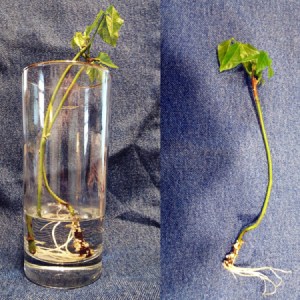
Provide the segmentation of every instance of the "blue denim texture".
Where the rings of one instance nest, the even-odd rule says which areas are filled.
[[[158,0],[106,1],[73,1],[69,0],[29,1],[1,1],[0,18],[0,92],[1,98],[0,119],[0,241],[0,299],[123,299],[158,299],[160,287],[160,205],[159,182],[159,153],[160,141],[159,118],[160,52],[160,16]],[[86,25],[90,24],[100,8],[106,8],[110,3],[115,5],[125,21],[117,48],[114,49],[99,43],[94,51],[107,51],[120,69],[112,72],[113,77],[111,135],[108,181],[108,190],[104,245],[104,271],[101,279],[87,287],[68,291],[48,289],[34,285],[24,277],[23,268],[22,201],[23,192],[22,183],[22,153],[23,145],[21,91],[21,74],[24,67],[35,62],[58,59],[70,59],[75,55],[68,44],[75,31],[83,31]]]
[[[247,234],[237,264],[250,267],[269,266],[290,270],[293,274],[282,274],[285,282],[271,299],[299,299],[299,201],[300,187],[299,183],[300,155],[299,48],[299,22],[300,2],[295,0],[258,1],[222,0],[193,1],[180,0],[161,0],[162,25],[161,114],[161,272],[162,282],[161,299],[181,300],[218,299],[262,299],[263,283],[257,279],[235,278],[222,267],[221,263],[242,227],[254,220],[260,211],[267,186],[267,161],[256,113],[250,94],[247,78],[241,68],[219,74],[216,48],[219,43],[232,37],[267,51],[273,60],[275,76],[259,89],[263,112],[274,164],[274,185],[267,214],[259,228]]]

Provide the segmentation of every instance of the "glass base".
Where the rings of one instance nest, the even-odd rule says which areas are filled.
[[[71,289],[81,287],[92,283],[97,280],[101,276],[102,270],[102,263],[101,259],[93,263],[91,260],[88,265],[80,264],[57,265],[47,264],[43,264],[39,261],[34,262],[31,258],[27,259],[25,256],[24,265],[24,270],[27,278],[34,283],[42,286],[55,288],[62,289]]]

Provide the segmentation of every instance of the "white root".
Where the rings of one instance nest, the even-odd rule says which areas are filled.
[[[57,248],[59,248],[59,247],[56,240],[55,235],[55,230],[61,223],[62,222],[58,222],[53,226],[52,233],[52,238],[54,243]]]
[[[264,282],[264,290],[263,295],[266,296],[272,295],[276,293],[278,287],[283,283],[283,279],[278,275],[279,272],[284,273],[291,273],[291,271],[288,271],[271,267],[250,268],[238,267],[234,265],[229,265],[223,264],[224,268],[233,274],[234,277],[238,276],[249,277],[256,277],[260,279]],[[267,275],[262,272],[268,272],[268,271],[272,273],[278,280],[277,281],[279,282],[276,282],[270,278],[271,277]],[[268,282],[271,286],[272,291],[268,291]]]
[[[41,231],[52,224],[54,224],[51,232],[52,240],[55,246],[54,248],[46,247],[44,246],[45,242],[40,241],[36,240],[36,253],[34,254],[34,258],[46,261],[52,261],[64,263],[69,262],[75,262],[84,260],[88,258],[94,254],[93,250],[89,248],[89,243],[84,241],[79,223],[78,217],[74,217],[70,220],[70,215],[67,213],[62,213],[63,208],[60,204],[57,211],[54,215],[52,214],[44,215],[45,219],[50,219],[55,216],[57,220],[62,220],[60,221],[50,221],[39,230]],[[70,223],[64,226],[70,228],[69,232],[65,241],[60,245],[58,243],[56,237],[56,229],[61,225],[62,221],[68,220],[69,218]],[[69,245],[71,242],[74,249],[75,253],[70,252]]]
[[[78,253],[71,253],[68,248],[68,246],[74,239],[74,233],[71,227],[66,240],[62,245],[58,245],[55,235],[56,237],[55,232],[57,228],[61,223],[59,220],[59,222],[55,222],[55,224],[52,229],[52,239],[55,246],[54,248],[47,247],[41,246],[45,243],[42,243],[38,241],[36,241],[36,250],[35,257],[39,259],[47,261],[66,262],[74,262],[83,260],[86,257],[78,255]],[[50,223],[54,223],[52,222],[48,222],[43,228]]]
[[[240,267],[233,265],[243,242],[235,241],[237,242],[233,245],[233,249],[231,253],[227,255],[223,263],[224,268],[229,271],[233,275],[236,280],[238,278],[235,276],[250,277],[256,277],[264,282],[264,289],[263,296],[268,296],[272,295],[276,293],[278,287],[283,283],[283,279],[277,273],[291,273],[291,271],[284,270],[275,268],[269,266],[256,268]],[[270,278],[273,274],[274,279]],[[270,289],[267,287],[270,286]]]

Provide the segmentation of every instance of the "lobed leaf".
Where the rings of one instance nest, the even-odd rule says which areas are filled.
[[[234,39],[232,37],[231,39],[223,41],[223,42],[218,45],[218,57],[220,65],[221,65],[222,62],[227,51],[231,44]]]
[[[272,65],[272,60],[269,56],[267,52],[263,51],[260,51],[257,61],[256,66],[256,72],[259,73],[263,71],[264,69],[268,68],[268,76],[269,78],[273,76],[274,74],[274,72],[271,65]]]
[[[221,56],[223,56],[223,58],[220,64],[220,69],[221,73],[223,71],[232,69],[240,64],[256,60],[259,53],[259,51],[250,45],[248,44],[243,44],[239,42],[233,42],[235,43],[229,45],[225,54],[221,52]]]
[[[237,66],[240,62],[240,55],[239,44],[235,43],[236,44],[232,44],[228,47],[227,52],[226,52],[220,65],[220,70],[222,73],[222,71],[231,69]]]
[[[102,72],[103,74],[102,70],[91,66],[92,67],[87,67],[86,72],[86,73],[88,76],[91,83],[95,82],[93,81],[102,82]]]
[[[97,28],[98,25],[100,21],[102,16],[103,16],[104,12],[103,10],[100,10],[92,24],[86,27],[85,32],[85,34],[89,36],[92,31]]]
[[[110,6],[106,11],[102,22],[99,28],[98,33],[101,37],[104,42],[114,47],[116,46],[118,38],[119,38],[119,31],[122,26],[124,22],[124,21],[120,16],[118,12],[115,8],[114,6]]]
[[[247,61],[252,60],[252,57],[257,57],[258,54],[259,56],[260,51],[251,45],[249,44],[244,44],[239,42],[241,51],[241,58],[246,60]]]
[[[259,50],[249,44],[245,44],[237,41],[233,38],[224,41],[218,45],[218,58],[220,65],[220,72],[231,69],[241,64],[242,64],[249,76],[253,75],[257,78],[259,82],[263,82],[262,76],[262,72],[268,67],[268,76],[269,78],[273,76],[274,72],[272,68],[272,61],[267,52]]]
[[[111,68],[118,68],[118,66],[114,64],[108,54],[103,52],[100,52],[98,56],[94,59],[97,61],[102,64]]]
[[[89,42],[90,39],[88,35],[85,34],[87,33],[76,32],[73,37],[71,41],[71,45],[73,49],[74,48],[79,47],[81,49],[87,46]]]

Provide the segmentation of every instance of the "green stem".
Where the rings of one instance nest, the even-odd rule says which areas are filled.
[[[51,130],[58,115],[63,106],[71,91],[73,87],[79,78],[84,69],[84,67],[81,67],[80,69],[74,77],[73,81],[71,83],[67,89],[63,97],[60,102],[58,107],[52,119],[47,128],[47,133],[45,134],[49,135]]]
[[[98,22],[96,30],[95,30],[93,35],[89,43],[89,47],[87,48],[88,56],[89,58],[90,52],[90,48],[95,38],[100,26],[102,21],[104,18],[104,17],[106,14],[104,11],[101,17]]]
[[[82,68],[78,71],[73,80],[67,89],[56,111],[54,116],[49,124],[49,126],[44,126],[44,128],[47,128],[45,134],[46,138],[44,140],[44,145],[42,146],[45,146],[46,140],[48,136],[49,136],[54,123],[57,117],[63,106],[71,91],[77,81],[84,69],[84,67],[80,67]],[[44,153],[45,151],[41,152],[40,153],[40,157],[42,157],[42,167],[43,179],[45,183],[45,186],[51,196],[59,203],[67,207],[73,217],[74,213],[75,215],[74,209],[72,206],[55,194],[51,188],[50,187],[47,178],[44,163]]]
[[[58,92],[66,76],[72,67],[72,63],[65,70],[61,76],[54,90],[49,102],[44,121],[44,125],[40,144],[39,153],[38,177],[37,180],[38,185],[37,188],[37,212],[38,216],[41,216],[41,206],[43,175],[43,169],[45,153],[46,143],[48,137],[51,129],[53,125],[53,120],[48,126],[50,115],[52,111],[54,102],[56,98]],[[90,45],[84,48],[79,52],[77,54],[73,59],[75,62]],[[69,87],[62,100],[66,100],[69,93],[71,89]],[[59,111],[57,110],[55,114],[55,119],[56,119]],[[74,85],[76,81],[73,80],[70,86]],[[59,110],[61,109],[62,105],[60,105]],[[82,73],[81,69],[79,72]],[[77,80],[79,76],[75,75],[77,76]]]
[[[269,179],[266,193],[264,202],[260,213],[256,221],[245,228],[241,231],[239,235],[237,241],[242,242],[244,234],[249,231],[256,229],[259,225],[264,217],[268,206],[271,192],[273,179],[272,172],[272,161],[271,154],[269,146],[263,118],[260,102],[257,91],[257,86],[258,82],[256,78],[252,75],[251,80],[253,94],[258,115],[259,123],[260,123],[261,131],[265,147],[267,157],[268,165],[268,175]]]
[[[49,193],[56,201],[62,205],[64,205],[69,211],[72,216],[76,215],[75,214],[75,211],[73,207],[66,201],[62,199],[54,193],[50,186],[49,185],[45,170],[44,166],[43,169],[43,177],[45,184],[46,187]]]
[[[71,88],[67,90],[54,116],[53,120],[49,123],[50,114],[52,111],[54,102],[56,98],[58,92],[66,76],[72,67],[71,63],[65,70],[61,76],[54,90],[49,102],[44,121],[44,125],[42,133],[39,151],[38,176],[37,174],[37,213],[41,218],[42,194],[43,179],[44,165],[45,151],[47,138],[50,134],[51,129],[57,116],[63,105],[63,104],[67,98],[67,94],[70,92]],[[82,48],[75,56],[72,61],[77,61],[87,50],[90,54],[90,48],[92,44],[100,26],[105,14],[103,14],[99,21],[96,29],[91,40],[86,47]],[[72,82],[71,87],[74,85],[80,74],[77,76],[76,74],[76,80]],[[82,73],[82,69],[78,72]],[[51,195],[49,188],[48,190]]]
[[[27,238],[29,251],[31,254],[35,254],[36,252],[36,246],[35,242],[34,235],[32,227],[32,217],[26,214],[25,219],[26,217],[27,233]]]

